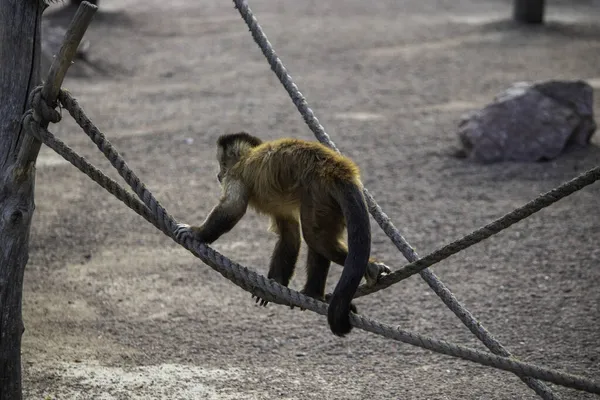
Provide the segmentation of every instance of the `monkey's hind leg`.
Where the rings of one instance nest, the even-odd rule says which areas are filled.
[[[301,217],[303,237],[309,248],[309,256],[311,257],[307,263],[307,282],[304,290],[309,296],[328,301],[329,299],[325,297],[325,284],[331,261],[344,265],[347,251],[342,245],[341,251],[333,251],[338,248],[339,239],[343,232],[344,228],[343,218],[340,211],[332,210],[318,212],[310,202],[304,202],[301,208]],[[357,311],[355,305],[351,304],[351,309],[355,314]]]
[[[329,299],[325,294],[326,281],[331,262],[328,258],[321,255],[309,247],[307,261],[307,277],[304,289],[300,292],[306,295],[325,302],[329,302]],[[350,307],[352,312],[357,313],[357,309],[355,305],[351,303]],[[304,312],[304,308],[300,309]]]
[[[273,221],[273,229],[279,236],[278,240],[271,257],[268,275],[267,277],[274,280],[284,286],[288,286],[290,280],[294,272],[300,249],[301,240],[300,233],[300,227],[298,221],[293,218],[288,218],[276,217]],[[269,302],[254,295],[252,297],[256,297],[256,302],[263,306],[267,305]]]
[[[343,266],[345,262],[348,252],[346,244],[332,236],[325,236],[319,239],[321,243],[321,252],[328,258],[335,263]],[[391,269],[386,265],[377,261],[370,257],[364,277],[366,281],[367,286],[372,286],[376,284],[382,276],[391,273]]]
[[[345,227],[345,223],[341,211],[338,206],[330,205],[330,209],[317,210],[313,202],[308,201],[302,204],[301,211],[302,228],[304,239],[308,244],[312,240],[314,244],[313,248],[319,253],[333,262],[344,267],[348,253],[348,249],[342,238]],[[383,275],[391,273],[391,269],[386,265],[377,261],[371,257],[368,264],[364,277],[368,286],[374,286]]]
[[[324,295],[326,282],[328,273],[330,267],[331,261],[317,252],[309,246],[308,249],[306,265],[306,281],[304,287],[300,292],[308,296],[318,300],[325,301]],[[300,309],[304,312],[304,308]]]

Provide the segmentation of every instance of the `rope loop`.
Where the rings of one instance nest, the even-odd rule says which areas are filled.
[[[43,86],[40,85],[34,88],[31,93],[31,100],[30,104],[33,111],[33,119],[40,124],[44,122],[58,123],[61,119],[61,115],[59,111],[55,110],[55,107],[59,105],[57,101],[56,104],[49,104],[43,96],[42,93]]]
[[[26,129],[26,131],[40,141],[43,142],[40,123],[36,120],[33,109],[28,109],[24,114],[22,118],[22,124]]]

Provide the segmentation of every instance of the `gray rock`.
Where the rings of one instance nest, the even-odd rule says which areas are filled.
[[[518,82],[495,97],[492,103],[480,110],[472,112],[462,118],[459,124],[459,138],[463,147],[458,155],[480,162],[487,163],[503,161],[542,161],[554,159],[562,153],[574,146],[587,146],[596,128],[593,113],[593,88],[584,81],[548,81],[538,83]]]

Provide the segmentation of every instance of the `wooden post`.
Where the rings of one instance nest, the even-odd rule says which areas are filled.
[[[0,400],[22,400],[21,377],[21,337],[24,331],[22,316],[22,294],[24,270],[28,260],[29,231],[34,210],[35,164],[41,143],[26,132],[21,123],[21,118],[29,106],[28,98],[32,89],[40,84],[39,69],[41,49],[40,43],[41,17],[47,4],[38,0],[0,0],[0,99],[0,186]],[[97,7],[83,2],[73,20],[85,25],[82,31],[71,24],[60,52],[53,62],[43,93],[50,102],[55,101],[64,77],[82,37]]]
[[[544,18],[545,0],[514,0],[513,17],[515,21],[520,23],[535,24],[539,24],[543,23]]]
[[[0,399],[17,400],[22,399],[21,382],[21,337],[24,330],[21,311],[22,288],[24,271],[28,258],[28,243],[31,218],[35,207],[33,195],[34,185],[34,162],[27,162],[36,159],[39,148],[24,130],[19,121],[28,106],[28,96],[33,87],[39,84],[39,71],[41,16],[45,6],[41,2],[34,0],[0,0],[0,94],[1,98],[0,105]]]

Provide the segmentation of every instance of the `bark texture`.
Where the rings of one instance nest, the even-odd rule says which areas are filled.
[[[39,84],[40,26],[44,4],[35,0],[0,0],[0,86],[0,293],[0,399],[5,400],[21,399],[21,337],[24,331],[21,308],[24,270],[28,259],[29,232],[34,208],[35,162],[41,144],[25,132],[21,125],[21,117],[28,107],[28,96],[33,87]]]

